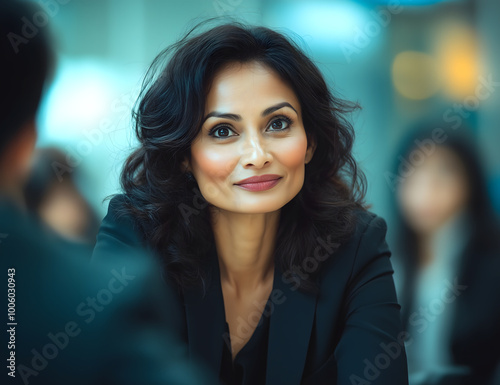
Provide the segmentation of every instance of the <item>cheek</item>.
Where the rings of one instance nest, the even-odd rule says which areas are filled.
[[[237,158],[231,150],[221,151],[220,148],[212,148],[209,146],[193,146],[191,155],[192,157],[192,166],[195,177],[201,184],[205,181],[214,180],[218,179],[222,180],[226,179],[233,169],[237,161]]]
[[[453,180],[449,181],[440,193],[440,206],[449,211],[456,210],[465,205],[467,200],[467,195],[468,185],[458,178],[454,178]]]
[[[284,142],[275,148],[275,156],[279,159],[280,163],[286,167],[291,171],[295,169],[303,169],[305,166],[305,159],[307,148],[307,140],[305,136],[302,138],[298,138]]]

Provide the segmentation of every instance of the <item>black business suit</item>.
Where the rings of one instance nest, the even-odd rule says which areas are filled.
[[[0,265],[5,293],[1,302],[5,312],[4,327],[13,329],[13,338],[5,331],[2,340],[2,359],[5,363],[12,351],[15,358],[15,377],[7,377],[10,370],[3,366],[2,383],[40,385],[136,384],[147,385],[214,385],[215,381],[200,373],[202,369],[183,359],[179,352],[185,350],[184,346],[161,326],[169,319],[157,302],[164,303],[164,298],[157,286],[155,263],[143,253],[118,260],[108,258],[96,267],[89,266],[88,258],[73,255],[73,249],[58,243],[56,238],[49,237],[37,223],[23,213],[17,205],[0,193]],[[8,269],[13,269],[11,274],[15,304],[12,322],[16,324],[6,326],[8,303],[7,291]],[[87,298],[102,299],[95,308],[87,302]]]
[[[407,384],[406,354],[398,338],[402,328],[400,321],[400,307],[397,302],[393,280],[389,249],[385,240],[386,222],[372,213],[359,210],[358,222],[354,236],[321,264],[321,271],[317,278],[320,290],[318,295],[307,294],[298,290],[284,278],[282,272],[276,266],[274,280],[275,306],[270,318],[266,378],[266,384],[278,385],[367,384],[402,385]],[[205,258],[207,268],[213,276],[204,299],[198,289],[185,289],[168,304],[174,327],[187,343],[191,357],[201,357],[215,373],[220,373],[225,317],[217,254],[214,245]],[[135,223],[131,217],[117,216],[117,210],[123,203],[123,196],[116,196],[110,203],[108,214],[103,220],[92,259],[103,259],[112,254],[120,256],[142,246],[141,238],[134,233]]]

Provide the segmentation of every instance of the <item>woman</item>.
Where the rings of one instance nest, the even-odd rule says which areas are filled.
[[[385,241],[386,225],[383,219],[367,211],[363,205],[364,180],[352,156],[353,129],[342,115],[353,107],[333,97],[316,65],[282,35],[263,27],[249,27],[235,23],[219,26],[194,36],[192,32],[156,58],[143,86],[135,116],[140,147],[127,159],[121,178],[124,194],[114,197],[101,227],[93,258],[104,259],[126,253],[129,248],[145,245],[155,251],[164,264],[165,279],[172,292],[172,324],[187,342],[191,357],[201,357],[219,376],[222,384],[407,384],[406,360],[388,247]]]
[[[398,169],[402,171],[397,188],[398,235],[397,253],[402,269],[396,268],[396,277],[402,288],[403,322],[410,336],[407,347],[410,384],[497,384],[500,377],[494,383],[495,367],[500,368],[500,333],[498,327],[500,320],[500,285],[497,277],[500,269],[500,232],[486,187],[477,149],[473,145],[474,139],[466,127],[445,127],[441,121],[436,124],[422,123],[423,128],[410,133],[400,152]],[[409,167],[400,167],[403,162]]]

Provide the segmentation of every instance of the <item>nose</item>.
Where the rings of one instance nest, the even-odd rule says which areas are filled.
[[[249,134],[247,139],[244,144],[242,151],[241,161],[244,167],[250,167],[261,168],[271,163],[273,158],[271,153],[268,150],[268,145],[258,132],[255,134]]]

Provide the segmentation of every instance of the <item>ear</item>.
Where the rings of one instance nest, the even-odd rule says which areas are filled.
[[[0,158],[0,172],[2,179],[12,182],[15,181],[24,181],[28,174],[31,167],[31,160],[37,138],[36,124],[33,118],[25,124],[15,138],[13,138]]]
[[[313,156],[316,148],[316,143],[315,139],[311,137],[312,138],[308,138],[308,142],[309,144],[307,149],[306,152],[305,160],[305,164],[309,163]]]

